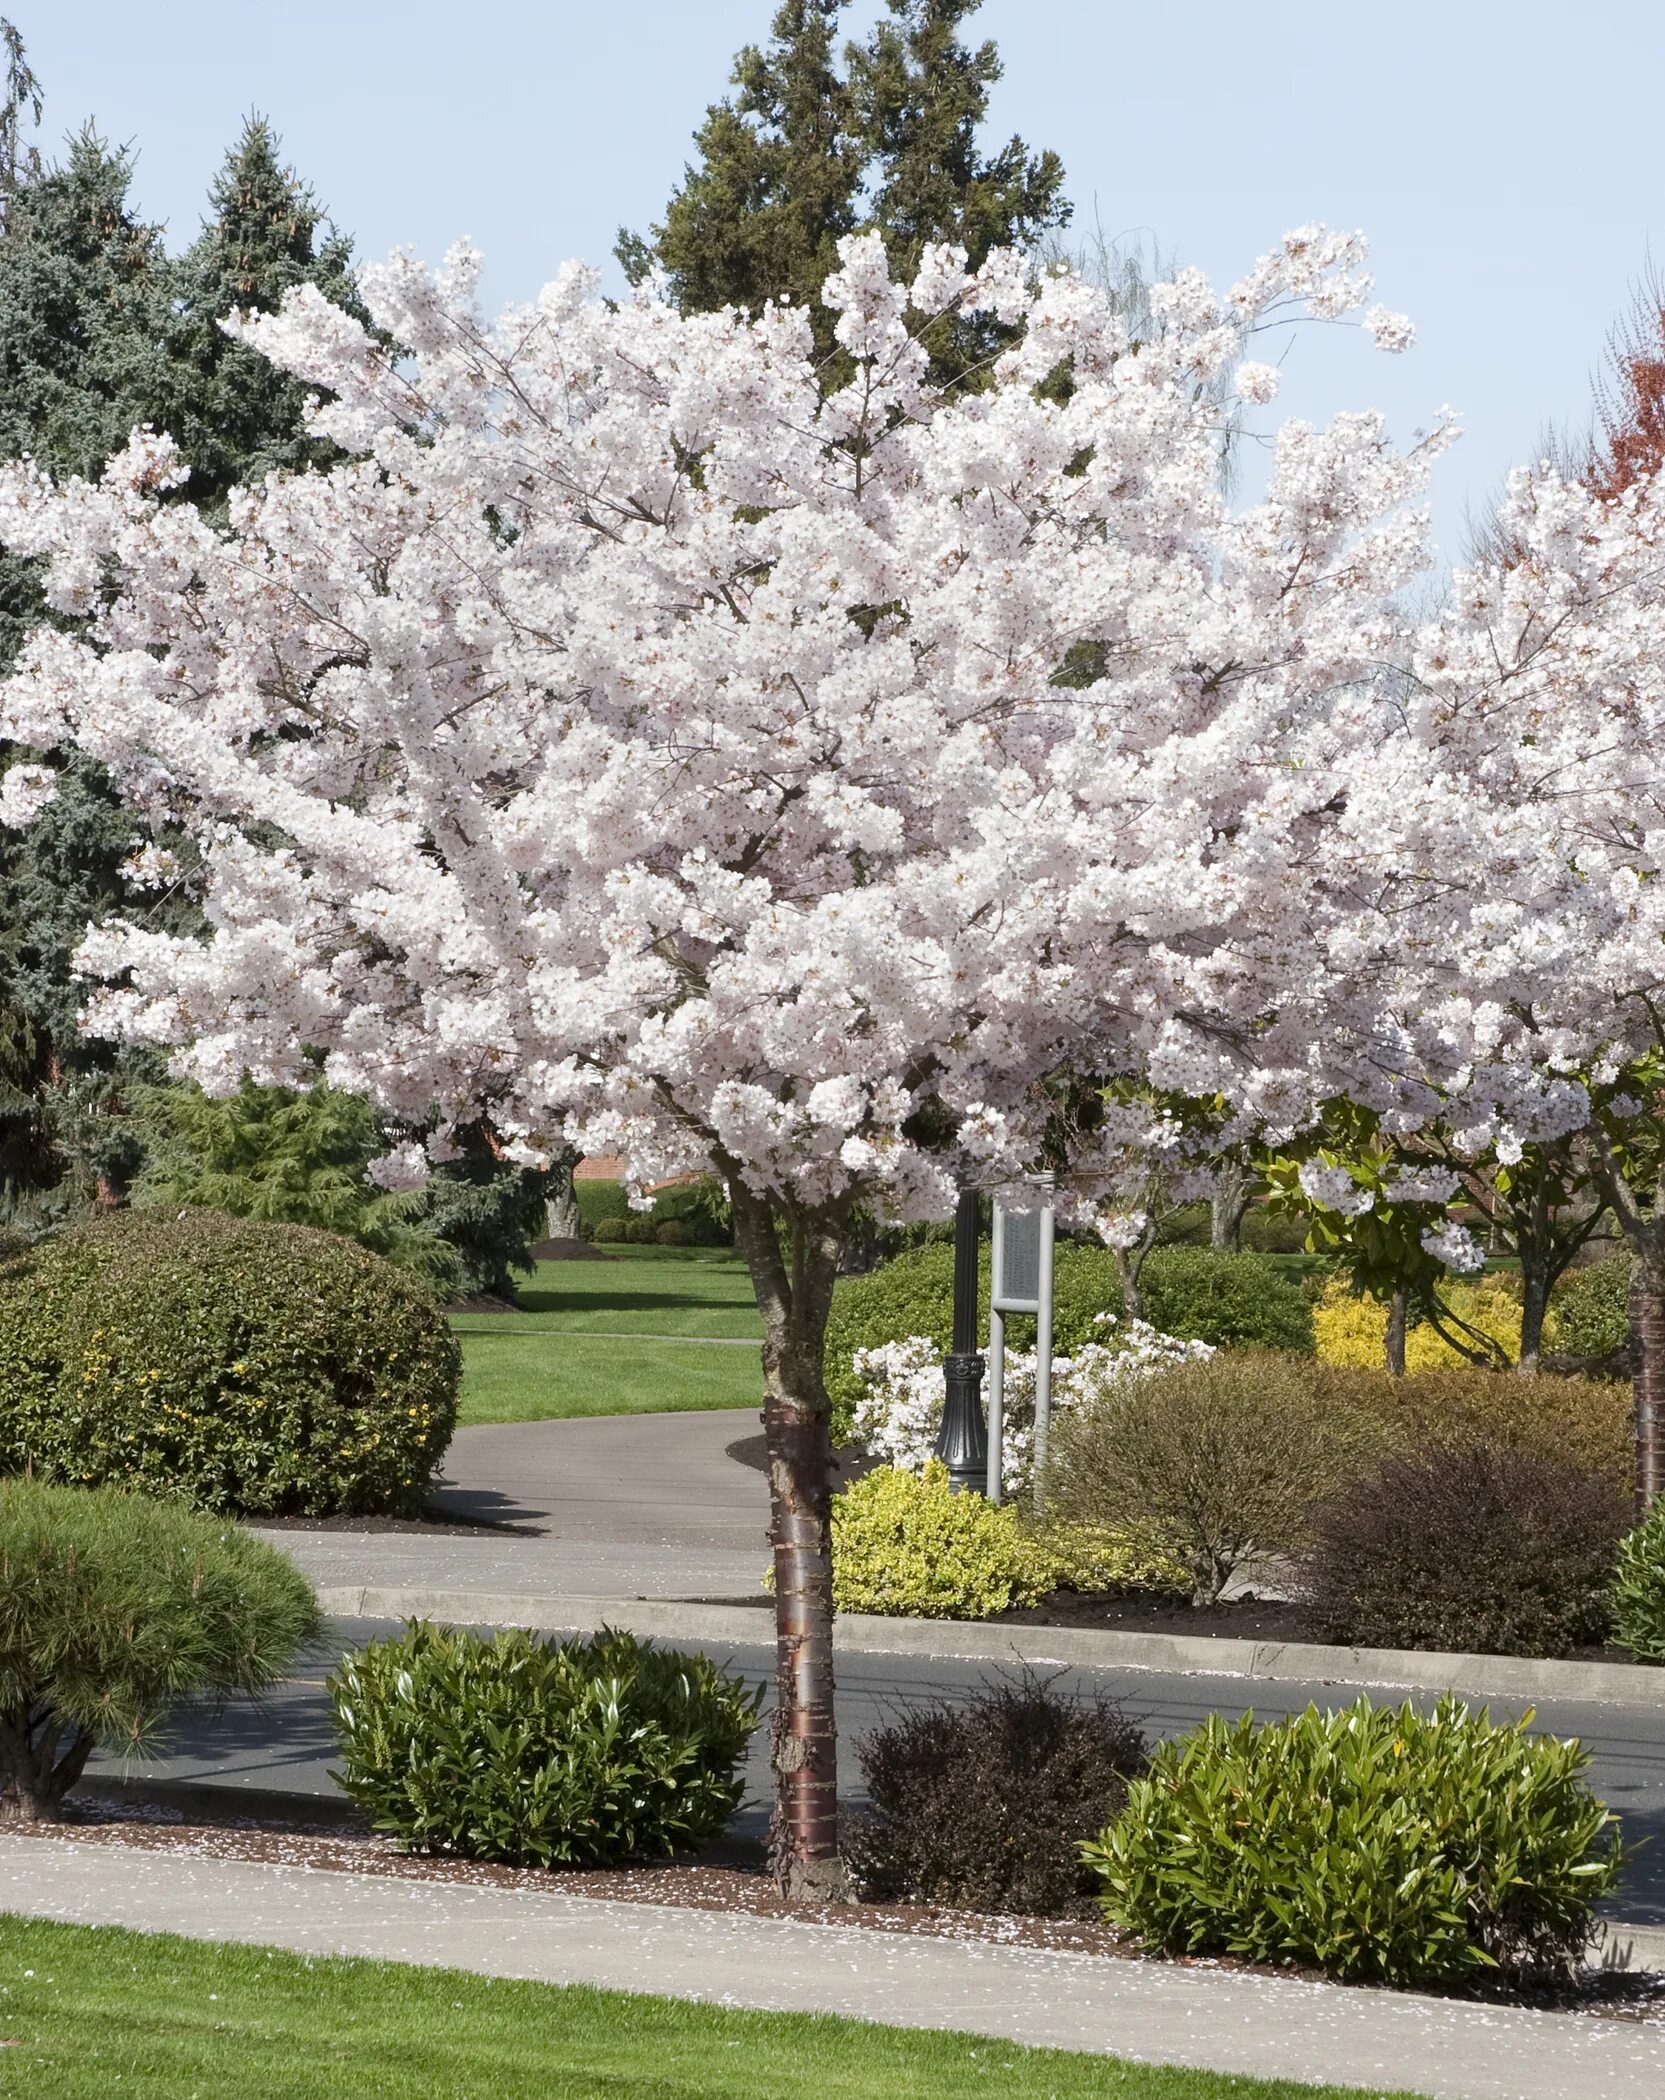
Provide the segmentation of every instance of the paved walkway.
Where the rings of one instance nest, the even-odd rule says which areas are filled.
[[[364,1586],[490,1597],[735,1598],[757,1593],[768,1558],[768,1492],[764,1474],[727,1456],[728,1445],[761,1432],[755,1409],[596,1417],[463,1428],[453,1438],[435,1503],[452,1515],[516,1528],[476,1534],[285,1529],[267,1533],[327,1589]]]
[[[489,1889],[187,1858],[61,1840],[0,1838],[0,1907],[27,1916],[179,1932],[193,1937],[457,1967],[491,1975],[634,1990],[762,2009],[845,2013],[897,2026],[954,2029],[1162,2064],[1426,2094],[1438,2100],[1658,2100],[1665,2087],[1665,2027],[1472,2006],[1443,2000],[1191,1968],[956,1942],[577,1897],[554,1890]]]

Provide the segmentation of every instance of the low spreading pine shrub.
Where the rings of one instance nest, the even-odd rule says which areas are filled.
[[[0,1482],[0,1822],[52,1819],[96,1748],[144,1751],[172,1707],[183,1697],[257,1692],[282,1678],[319,1623],[311,1585],[287,1557],[225,1521],[202,1517],[180,1506],[106,1489],[86,1490],[15,1478]]]
[[[1347,1710],[1262,1724],[1212,1717],[1190,1735],[1160,1744],[1122,1812],[1085,1854],[1101,1878],[1103,1911],[1117,1926],[1171,1953],[1229,1955],[1263,1963],[1318,1966],[1340,1980],[1410,1985],[1567,1975],[1583,1959],[1596,1904],[1616,1884],[1623,1860],[1612,1817],[1584,1783],[1589,1757],[1580,1743],[1529,1735],[1529,1718],[1500,1726],[1449,1697],[1432,1712],[1374,1707],[1364,1697]]]
[[[331,1233],[196,1210],[174,1215],[142,1210],[118,1213],[33,1247],[0,1266],[0,1469],[79,1486],[120,1485],[213,1510],[251,1515],[373,1513],[419,1504],[454,1429],[461,1354],[447,1323],[422,1290],[374,1254]]]
[[[742,1797],[741,1765],[762,1698],[704,1656],[661,1650],[618,1631],[556,1645],[519,1631],[483,1636],[413,1622],[401,1637],[371,1644],[345,1660],[329,1680],[343,1765],[337,1782],[375,1826],[407,1850],[522,1865],[586,1867],[700,1851],[717,1837]]]
[[[834,1603],[839,1611],[948,1619],[979,1619],[1016,1606],[1032,1604],[1054,1586],[1053,1562],[1028,1536],[1017,1514],[1008,1506],[992,1506],[981,1494],[952,1492],[946,1466],[934,1459],[921,1472],[879,1467],[837,1495],[831,1505]]]
[[[1609,1626],[1608,1586],[1626,1521],[1626,1500],[1612,1480],[1542,1453],[1472,1441],[1390,1459],[1313,1512],[1313,1542],[1302,1563],[1302,1585],[1318,1637],[1364,1647],[1554,1656],[1603,1640]]]
[[[1655,1501],[1646,1518],[1622,1539],[1608,1599],[1614,1638],[1640,1661],[1665,1665],[1665,1497]]]
[[[1309,1363],[1254,1351],[1224,1351],[1212,1357],[1111,1384],[1082,1406],[1054,1418],[1041,1500],[1048,1513],[1069,1521],[1118,1529],[1149,1526],[1188,1572],[1194,1601],[1208,1605],[1244,1565],[1291,1554],[1307,1543],[1309,1507],[1357,1476],[1382,1445],[1380,1425],[1314,1381]]]
[[[1147,1753],[1139,1730],[1102,1694],[1086,1702],[1063,1696],[1042,1680],[989,1684],[968,1702],[924,1704],[862,1739],[857,1749],[872,1808],[851,1827],[846,1852],[864,1895],[873,1900],[905,1900],[985,1912],[1052,1915],[1089,1909],[1096,1878],[1082,1857],[1082,1846],[1125,1806],[1129,1783],[1146,1769]]]

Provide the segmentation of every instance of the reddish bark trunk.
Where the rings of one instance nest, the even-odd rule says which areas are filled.
[[[1629,1309],[1631,1334],[1635,1429],[1635,1498],[1640,1516],[1665,1489],[1665,1259],[1651,1247],[1638,1258],[1631,1285]]]
[[[784,1249],[772,1207],[747,1190],[736,1174],[730,1180],[736,1240],[751,1273],[763,1321],[763,1410],[771,1494],[777,1652],[777,1702],[773,1734],[776,1799],[771,1835],[773,1869],[785,1893],[824,1900],[843,1896],[846,1881],[839,1854],[830,1518],[832,1457],[829,1402],[822,1375],[822,1348],[841,1248],[837,1218],[823,1213],[790,1215]]]

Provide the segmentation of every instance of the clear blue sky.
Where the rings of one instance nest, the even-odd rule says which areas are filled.
[[[1295,348],[1280,409],[1313,414],[1377,401],[1404,436],[1449,401],[1462,411],[1468,436],[1440,470],[1435,523],[1448,554],[1460,551],[1465,500],[1482,500],[1550,421],[1582,420],[1606,330],[1652,250],[1665,261],[1665,167],[1658,116],[1665,79],[1665,9],[1636,0],[1443,0],[1269,0],[1165,6],[1109,0],[987,0],[977,20],[1005,58],[993,126],[1061,152],[1080,219],[1139,231],[1226,282],[1287,227],[1312,218],[1369,232],[1380,296],[1419,322],[1418,348],[1392,361],[1342,331],[1312,331]],[[528,297],[569,254],[606,261],[618,222],[645,225],[663,206],[705,105],[722,92],[734,48],[766,33],[774,0],[488,0],[472,6],[389,0],[0,0],[22,29],[48,96],[49,138],[92,115],[109,135],[139,147],[137,201],[181,242],[194,230],[212,169],[249,108],[272,117],[294,162],[365,254],[406,243],[433,259],[460,233],[485,249],[493,301]],[[865,0],[848,14],[858,30],[878,11]]]

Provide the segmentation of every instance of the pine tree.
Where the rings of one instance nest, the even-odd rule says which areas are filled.
[[[288,290],[308,282],[360,320],[367,320],[354,287],[350,242],[328,225],[309,189],[279,159],[279,141],[264,118],[251,115],[210,191],[212,215],[173,271],[174,321],[168,335],[168,399],[161,419],[192,464],[190,495],[198,504],[214,507],[240,482],[257,480],[272,469],[295,470],[328,462],[329,447],[305,434],[302,419],[308,388],[226,333],[219,323],[233,309],[273,310]]]
[[[622,230],[616,252],[632,283],[661,268],[680,311],[702,311],[732,304],[754,311],[776,295],[809,305],[823,355],[833,356],[832,322],[818,298],[841,236],[864,225],[880,231],[896,272],[910,273],[928,240],[960,241],[975,268],[994,246],[1029,247],[1068,220],[1061,163],[1051,151],[1033,156],[1016,136],[991,159],[979,152],[978,135],[1001,64],[992,41],[970,50],[958,33],[981,0],[887,0],[890,15],[862,45],[846,44],[841,71],[833,47],[840,0],[786,0],[776,12],[768,48],[746,47],[734,65],[735,97],[712,106],[694,140],[699,152],[650,239]],[[1002,339],[999,330],[954,324],[927,337],[939,378],[969,377]]]

